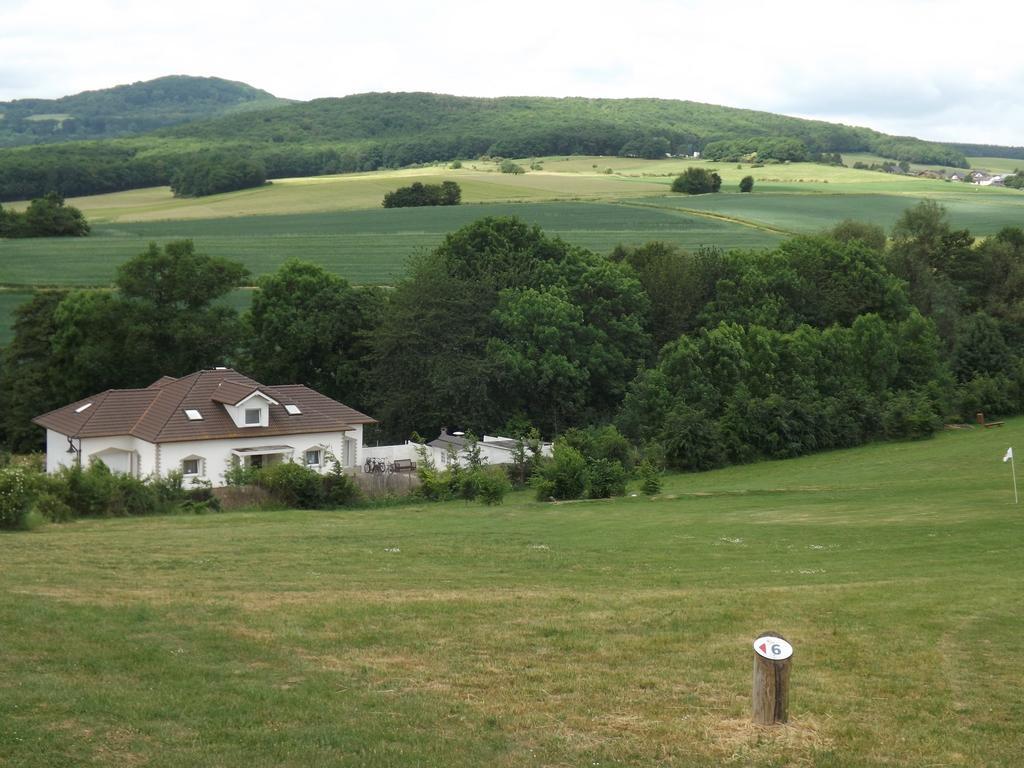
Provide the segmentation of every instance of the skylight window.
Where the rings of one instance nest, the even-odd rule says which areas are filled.
[[[195,409],[185,409],[185,414],[189,420],[194,421],[201,420],[204,418],[199,411]]]
[[[83,412],[92,406],[92,402],[89,402],[75,409],[76,414],[77,413],[81,413]]]
[[[284,406],[288,414],[293,415],[299,415],[302,413],[300,409],[297,405],[293,404],[287,404]]]

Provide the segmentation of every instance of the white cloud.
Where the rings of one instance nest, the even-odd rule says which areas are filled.
[[[316,0],[286,4],[264,0],[180,0],[174,4],[118,0],[29,2],[0,1],[0,100],[28,96],[51,97],[169,74],[213,75],[246,82],[282,96],[304,99],[376,90],[420,90],[468,95],[645,96],[686,99],[864,124],[883,130],[938,139],[1024,144],[1017,95],[1024,90],[1024,66],[1015,62],[1014,40],[1024,18],[1024,5],[1003,0],[980,0],[966,7],[960,0],[862,0],[856,5],[787,0],[772,3],[719,0],[635,0],[627,4],[525,0],[516,4],[461,0],[378,4]]]

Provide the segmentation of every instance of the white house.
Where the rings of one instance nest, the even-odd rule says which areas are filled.
[[[180,378],[164,377],[143,389],[108,390],[37,417],[32,422],[46,429],[47,443],[46,469],[52,473],[64,466],[101,460],[113,471],[143,477],[181,471],[186,482],[194,479],[220,486],[225,484],[224,472],[235,463],[256,468],[284,461],[297,461],[322,473],[330,468],[332,455],[347,469],[359,466],[364,425],[376,420],[302,385],[266,386],[226,367],[200,371]]]

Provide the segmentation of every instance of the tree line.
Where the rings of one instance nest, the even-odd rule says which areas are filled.
[[[64,200],[59,194],[52,192],[39,198],[32,200],[24,212],[5,210],[0,205],[0,238],[20,238],[70,236],[86,236],[90,231],[90,226],[81,211],[75,207],[66,205]]]
[[[682,250],[659,242],[617,249],[607,257],[572,245],[514,218],[484,218],[448,235],[438,248],[412,258],[407,276],[392,290],[357,287],[308,263],[290,261],[259,281],[250,310],[240,315],[217,300],[249,278],[242,265],[197,254],[189,240],[154,246],[119,268],[115,291],[42,291],[16,312],[14,339],[4,352],[0,374],[0,437],[11,450],[39,449],[41,436],[28,422],[33,416],[108,387],[142,387],[161,377],[229,363],[267,383],[302,382],[381,419],[378,438],[401,440],[454,424],[474,433],[571,435],[573,430],[613,426],[651,461],[688,470],[794,455],[881,439],[930,436],[945,420],[971,420],[977,411],[1000,415],[1020,413],[1024,398],[1024,230],[1009,227],[979,243],[967,231],[952,228],[942,207],[927,201],[905,212],[889,235],[877,227],[847,221],[820,235],[798,237],[763,251]],[[585,481],[596,489],[618,484],[613,466]],[[566,468],[576,466],[572,453],[562,452]]]
[[[52,189],[69,196],[168,184],[194,160],[198,146],[263,167],[266,179],[374,170],[484,156],[514,158],[580,154],[655,158],[703,151],[707,158],[729,160],[757,155],[762,161],[833,160],[838,152],[871,152],[900,161],[968,167],[967,158],[957,149],[908,137],[892,137],[867,129],[697,103],[651,99],[558,99],[518,97],[483,99],[416,93],[375,94],[320,100],[176,126],[134,138],[0,150],[0,200],[28,199]]]

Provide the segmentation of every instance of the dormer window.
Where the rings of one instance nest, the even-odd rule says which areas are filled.
[[[261,409],[257,408],[252,409],[245,409],[245,425],[261,425]]]

